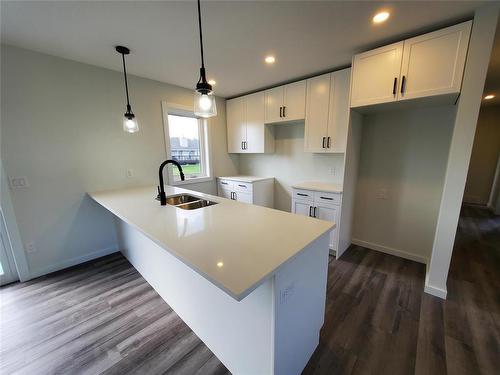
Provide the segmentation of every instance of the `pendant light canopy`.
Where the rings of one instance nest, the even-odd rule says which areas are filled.
[[[197,83],[194,98],[194,111],[195,115],[205,118],[216,116],[217,114],[215,96],[213,95],[212,86],[207,82],[204,61],[203,44],[201,20],[201,15],[200,0],[198,0],[198,18],[200,42],[201,60],[200,77]]]
[[[121,46],[115,46],[116,51],[122,55],[125,87],[127,103],[126,108],[126,112],[123,119],[123,129],[125,132],[132,133],[138,132],[139,130],[137,119],[132,111],[131,104],[130,106],[128,87],[126,68],[125,61],[125,55],[129,55],[130,51],[127,47]]]

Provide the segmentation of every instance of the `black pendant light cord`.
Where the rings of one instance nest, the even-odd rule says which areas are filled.
[[[127,113],[131,112],[131,108],[129,100],[128,84],[126,71],[125,56],[122,52],[122,57],[124,73],[124,77],[126,93],[127,103]]]
[[[201,11],[200,0],[197,1],[198,7],[198,15],[199,33],[200,39],[201,59],[201,66],[203,70],[205,68],[204,64],[204,60],[203,41],[202,33],[201,16]]]

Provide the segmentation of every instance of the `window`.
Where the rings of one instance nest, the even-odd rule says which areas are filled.
[[[166,130],[166,134],[168,134],[169,148],[168,153],[170,158],[177,161],[182,167],[185,177],[186,182],[197,182],[210,178],[206,120],[202,119],[196,118],[192,112],[180,110],[169,109],[167,117],[168,118]],[[174,182],[181,183],[178,169],[174,167],[169,174]]]

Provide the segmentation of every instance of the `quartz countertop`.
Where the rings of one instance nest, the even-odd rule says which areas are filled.
[[[217,178],[227,180],[244,182],[251,183],[258,181],[265,180],[274,179],[274,177],[267,177],[249,176],[222,176]]]
[[[154,199],[157,194],[156,186],[149,186],[88,193],[92,198],[119,218],[135,228],[196,272],[239,301],[249,294],[263,282],[270,277],[285,263],[299,253],[310,243],[334,227],[334,223],[263,207],[239,202],[171,186],[165,186],[167,196],[182,193],[187,193],[218,202],[218,204],[194,210],[184,210],[170,205],[162,206]]]
[[[292,185],[292,188],[308,190],[326,192],[338,193],[342,193],[344,187],[340,184],[329,183],[316,181],[307,181]]]

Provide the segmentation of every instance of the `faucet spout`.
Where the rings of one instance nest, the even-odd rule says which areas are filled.
[[[181,166],[177,161],[169,159],[161,163],[160,167],[159,168],[159,178],[158,195],[157,199],[159,199],[162,206],[167,204],[166,203],[166,196],[164,188],[163,171],[164,167],[168,164],[172,164],[176,166],[178,168],[181,180],[182,181],[186,180]]]

